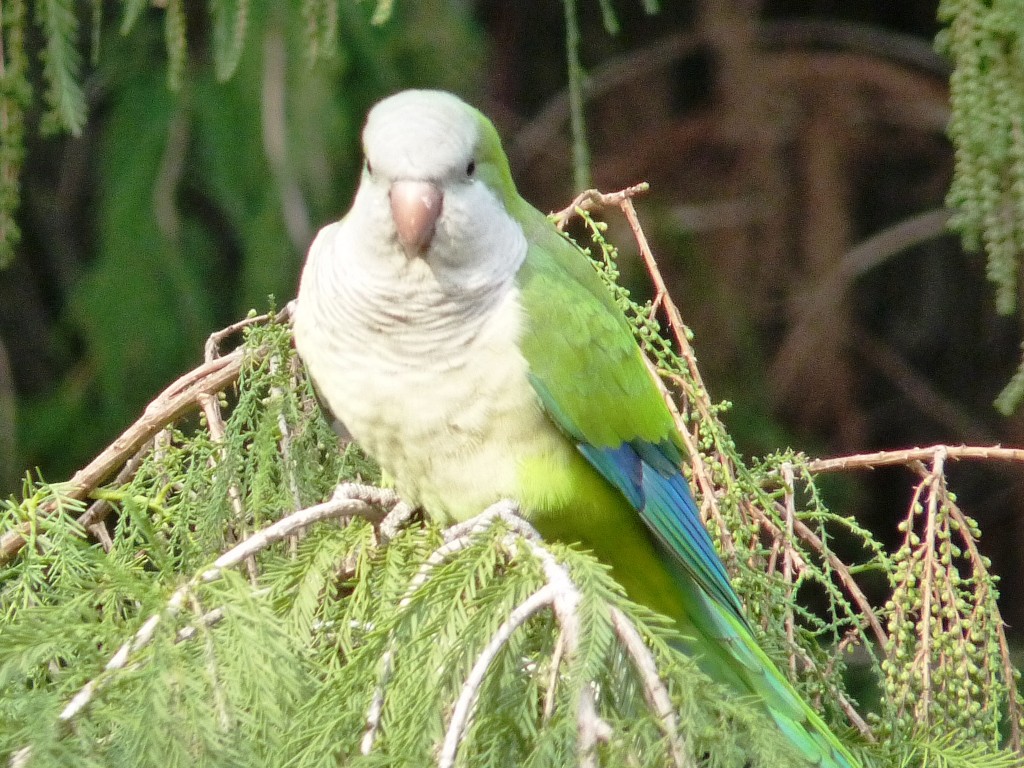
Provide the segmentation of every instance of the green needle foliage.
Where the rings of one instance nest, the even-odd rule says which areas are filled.
[[[673,631],[663,619],[629,602],[603,565],[573,546],[541,542],[503,519],[455,535],[417,518],[390,534],[361,517],[320,521],[215,567],[219,558],[277,521],[328,498],[339,481],[378,482],[376,471],[352,446],[341,447],[319,409],[292,347],[287,323],[254,323],[246,330],[246,355],[236,387],[208,403],[200,420],[187,416],[170,423],[143,448],[121,479],[91,491],[88,506],[108,509],[101,536],[78,521],[86,507],[66,485],[27,481],[23,497],[3,505],[0,532],[19,531],[27,543],[0,573],[0,755],[24,765],[227,766],[446,765],[445,743],[456,744],[454,766],[693,766],[723,768],[796,764],[776,728],[748,702],[713,683],[669,645]],[[661,337],[652,310],[617,294],[661,371],[689,393],[683,422],[699,449],[692,466],[696,488],[710,488],[711,525],[768,653],[833,725],[863,752],[866,765],[1021,766],[1021,755],[999,747],[1002,717],[1020,715],[1008,703],[1008,672],[1001,655],[993,579],[970,552],[978,533],[945,490],[940,462],[922,482],[919,503],[908,514],[906,547],[889,557],[857,523],[827,510],[804,456],[787,452],[749,464],[740,457],[683,351]],[[882,701],[868,717],[878,745],[852,735],[844,713],[846,656],[839,642],[864,649]],[[886,579],[894,590],[888,604],[867,608],[889,633],[879,640],[848,585],[864,578]],[[593,221],[599,269],[614,275],[616,253]],[[920,653],[924,573],[932,589],[927,653]],[[631,644],[614,613],[620,610],[646,650]],[[653,679],[643,672],[646,654],[658,672]],[[845,563],[832,544],[856,554]],[[801,606],[807,595],[815,595],[816,611]]]

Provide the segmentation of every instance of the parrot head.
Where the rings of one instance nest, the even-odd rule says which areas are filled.
[[[400,92],[380,102],[370,111],[363,133],[365,165],[352,213],[366,217],[392,244],[391,254],[409,260],[421,259],[434,266],[458,268],[460,261],[479,255],[492,239],[501,236],[513,222],[513,213],[519,200],[496,129],[484,115],[454,96],[442,91],[412,90]]]

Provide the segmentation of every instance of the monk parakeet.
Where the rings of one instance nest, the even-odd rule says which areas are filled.
[[[456,97],[441,91],[411,90],[384,99],[370,111],[363,134],[365,164],[350,212],[318,233],[304,266],[294,318],[295,344],[323,401],[365,451],[377,461],[403,499],[444,523],[466,520],[501,499],[512,499],[544,537],[583,544],[610,567],[630,597],[676,620],[683,647],[708,675],[760,704],[811,765],[852,768],[858,764],[755,643],[744,611],[701,520],[680,467],[685,451],[678,431],[625,320],[589,259],[517,193],[497,132],[485,116]]]

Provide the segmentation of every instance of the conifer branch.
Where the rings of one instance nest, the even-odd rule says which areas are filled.
[[[540,536],[532,526],[517,514],[519,506],[514,502],[504,499],[493,504],[481,513],[466,521],[451,526],[445,530],[443,536],[445,544],[438,548],[423,562],[414,578],[410,581],[408,589],[399,604],[400,609],[407,607],[414,594],[426,581],[431,571],[453,555],[471,544],[474,536],[484,533],[496,522],[500,520],[514,532],[526,539],[535,542],[541,541]]]
[[[421,565],[409,584],[398,606],[401,611],[407,608],[416,592],[421,588],[435,568],[472,543],[474,537],[486,531],[497,521],[501,521],[523,538],[536,542],[540,540],[539,534],[524,520],[517,515],[518,505],[508,500],[500,500],[475,517],[445,529],[443,536],[445,543],[433,551]],[[365,731],[360,743],[360,754],[367,755],[371,752],[381,720],[387,685],[391,677],[394,652],[393,635],[380,661],[381,672],[367,713]],[[398,526],[412,513],[411,507],[399,500],[379,527],[387,539],[393,538]],[[474,699],[479,686],[471,690]],[[464,725],[457,724],[460,736]],[[508,638],[496,647],[495,654]],[[515,627],[507,632],[510,637]],[[443,746],[440,761],[445,753]],[[453,760],[457,742],[452,753]]]
[[[219,579],[224,570],[236,566],[245,559],[268,547],[285,539],[297,531],[324,520],[340,518],[359,517],[377,525],[397,499],[394,493],[385,489],[354,483],[342,484],[330,500],[295,512],[254,533],[218,558],[211,567],[199,575],[199,580],[206,583]]]
[[[576,653],[579,645],[580,625],[578,607],[582,598],[568,571],[542,543],[532,527],[522,521],[532,535],[507,536],[502,540],[511,555],[518,540],[524,542],[533,556],[541,562],[548,584],[553,590],[551,605],[560,628],[560,639],[565,659],[571,659]],[[597,713],[593,687],[585,683],[580,690],[577,705],[577,746],[580,766],[597,766],[597,745],[611,738],[611,728]]]
[[[392,492],[372,487],[352,483],[340,487],[332,499],[291,514],[258,531],[216,559],[211,567],[199,573],[172,593],[162,611],[151,615],[128,641],[122,644],[106,664],[100,675],[88,681],[70,700],[57,718],[64,728],[89,705],[99,690],[110,681],[112,674],[125,668],[131,658],[152,642],[160,622],[177,617],[186,601],[194,600],[194,589],[201,584],[218,580],[226,570],[238,565],[265,548],[284,540],[295,532],[318,522],[337,518],[360,517],[376,524],[383,518],[387,507],[392,506],[397,498]],[[26,765],[31,755],[31,747],[26,747],[11,755],[10,768]],[[203,614],[200,625],[209,617],[212,622],[216,614]],[[182,631],[182,639],[193,637],[195,633]]]
[[[634,664],[641,677],[645,701],[658,718],[669,745],[673,763],[678,768],[697,768],[691,757],[691,751],[678,731],[677,720],[668,690],[661,679],[657,669],[656,661],[633,624],[617,607],[611,607],[610,612],[615,632]]]
[[[195,408],[201,395],[219,392],[236,380],[244,358],[244,351],[240,349],[210,363],[205,363],[175,381],[147,406],[142,416],[84,468],[72,477],[64,491],[65,498],[79,500],[87,498],[90,492],[122,466],[164,427]],[[0,565],[4,565],[19,552],[26,542],[25,537],[28,533],[28,524],[23,524],[0,536]],[[80,519],[80,523],[87,526],[99,521],[105,512],[99,507],[94,514]],[[44,518],[56,510],[56,504],[44,505],[40,512]],[[250,350],[247,354],[258,356],[266,350]]]
[[[64,499],[81,501],[89,497],[92,491],[105,481],[116,471],[131,463],[148,442],[173,422],[202,405],[203,399],[216,395],[236,381],[245,361],[259,360],[270,351],[265,347],[239,348],[226,355],[220,355],[219,346],[226,338],[254,324],[286,321],[291,315],[292,304],[276,314],[251,315],[210,335],[206,345],[206,362],[180,377],[159,394],[145,409],[142,416],[86,466],[74,475],[62,490]],[[25,523],[0,535],[0,566],[7,564],[24,547],[30,524]],[[94,504],[77,520],[85,529],[101,522],[109,512],[109,505]],[[39,516],[44,519],[58,510],[55,502],[41,505]]]
[[[513,633],[534,615],[545,608],[553,606],[558,597],[557,589],[553,584],[547,583],[535,592],[512,611],[491,638],[478,657],[465,681],[452,713],[438,757],[438,768],[453,768],[456,759],[458,747],[469,719],[472,708],[490,665],[500,652]]]
[[[447,529],[444,533],[445,543],[433,551],[419,568],[399,603],[399,610],[407,609],[417,591],[422,588],[435,568],[469,546],[476,537],[500,521],[511,530],[498,541],[508,558],[513,560],[522,545],[541,564],[547,582],[513,609],[493,634],[478,655],[462,686],[438,752],[437,765],[441,768],[452,768],[480,690],[491,666],[516,630],[544,608],[552,608],[559,628],[555,666],[573,657],[579,645],[580,623],[578,612],[581,595],[565,567],[545,548],[539,535],[531,525],[516,514],[517,504],[503,499],[475,517]],[[592,687],[583,685],[577,703],[577,746],[580,765],[596,765],[596,746],[610,738],[611,729],[598,715]],[[360,743],[360,753],[370,754],[381,721],[387,685],[393,670],[394,640],[394,635],[381,659],[381,673],[366,716],[366,727]]]

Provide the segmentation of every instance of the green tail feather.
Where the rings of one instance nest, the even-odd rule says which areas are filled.
[[[729,686],[741,694],[751,696],[754,702],[760,704],[790,742],[806,758],[808,765],[824,768],[859,768],[861,764],[838,739],[819,716],[802,698],[756,642],[748,626],[718,606],[699,589],[681,577],[679,590],[689,593],[686,603],[691,609],[687,616],[677,617],[683,637],[679,645],[682,651],[696,660],[701,669],[712,678]]]

